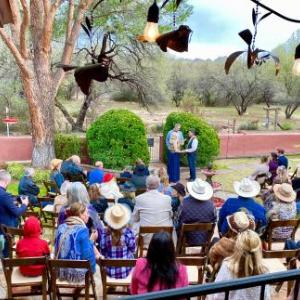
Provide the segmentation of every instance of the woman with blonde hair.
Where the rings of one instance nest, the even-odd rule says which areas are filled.
[[[268,273],[268,269],[263,265],[262,256],[262,246],[260,238],[257,233],[249,229],[238,234],[236,241],[233,255],[225,259],[222,264],[219,272],[217,275],[215,282],[225,281]],[[261,287],[260,286],[239,290],[231,291],[229,294],[229,300],[238,300],[259,299],[260,297]],[[222,300],[226,297],[224,293],[220,293],[207,296],[208,300]],[[270,290],[269,286],[266,286],[265,295],[265,300],[271,299]]]
[[[101,195],[101,191],[100,184],[97,183],[91,184],[88,189],[88,193],[90,198],[90,202],[93,206],[99,215],[99,213],[104,213],[105,211],[108,207],[108,202],[106,198],[105,198]]]
[[[58,188],[59,190],[65,179],[64,178],[60,171],[61,165],[63,161],[60,159],[52,159],[50,163],[50,171],[51,169],[50,180],[54,182],[55,182]],[[51,190],[51,192],[56,192],[52,190]]]
[[[171,196],[172,194],[172,189],[170,185],[169,179],[166,168],[162,167],[160,167],[158,171],[158,175],[160,179],[160,185],[158,189],[158,191],[164,194]]]

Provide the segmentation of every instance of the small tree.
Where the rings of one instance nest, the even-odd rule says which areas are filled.
[[[141,158],[145,163],[149,163],[150,158],[148,149],[145,126],[140,118],[130,111],[121,109],[119,110],[111,110],[102,115],[91,125],[86,134],[89,154],[93,162],[98,160],[102,161],[107,168],[121,169],[128,165],[133,164],[137,158]]]

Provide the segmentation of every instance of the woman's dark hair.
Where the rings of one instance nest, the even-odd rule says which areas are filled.
[[[147,256],[147,267],[150,268],[151,272],[150,278],[147,286],[148,292],[152,291],[155,284],[158,283],[162,286],[164,286],[168,289],[175,288],[176,283],[178,275],[178,269],[176,259],[175,247],[170,234],[166,232],[160,232],[154,234],[149,245]]]
[[[273,160],[277,160],[278,158],[278,157],[277,153],[273,152],[272,151],[271,156]]]

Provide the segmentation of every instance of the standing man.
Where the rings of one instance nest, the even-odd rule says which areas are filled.
[[[188,154],[187,155],[187,156],[190,173],[190,177],[186,180],[193,181],[196,179],[196,170],[197,156],[198,140],[196,136],[196,132],[195,129],[190,129],[188,133],[189,139],[186,150],[183,151]]]
[[[182,132],[180,131],[181,127],[182,126],[178,123],[177,123],[172,130],[169,131],[166,138],[167,156],[167,170],[169,178],[170,183],[177,183],[180,179],[180,146],[184,144],[184,140]]]

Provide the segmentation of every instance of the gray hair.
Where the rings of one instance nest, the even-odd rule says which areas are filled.
[[[33,177],[35,172],[36,171],[32,168],[29,167],[25,168],[25,172],[24,170],[25,176]]]
[[[158,176],[154,175],[149,175],[146,179],[146,186],[148,190],[153,190],[158,189],[158,188],[160,184],[160,180]]]
[[[65,195],[67,194],[67,190],[71,187],[72,183],[72,182],[66,180],[66,181],[63,182],[60,188],[60,191],[61,195]]]
[[[7,171],[3,169],[1,170],[0,171],[0,181],[6,182],[10,182],[11,180],[11,176],[8,171]]]
[[[68,188],[67,187],[67,192],[68,206],[69,206],[74,203],[76,203],[78,202],[86,205],[87,207],[90,203],[90,199],[86,188],[81,182],[72,182]]]

